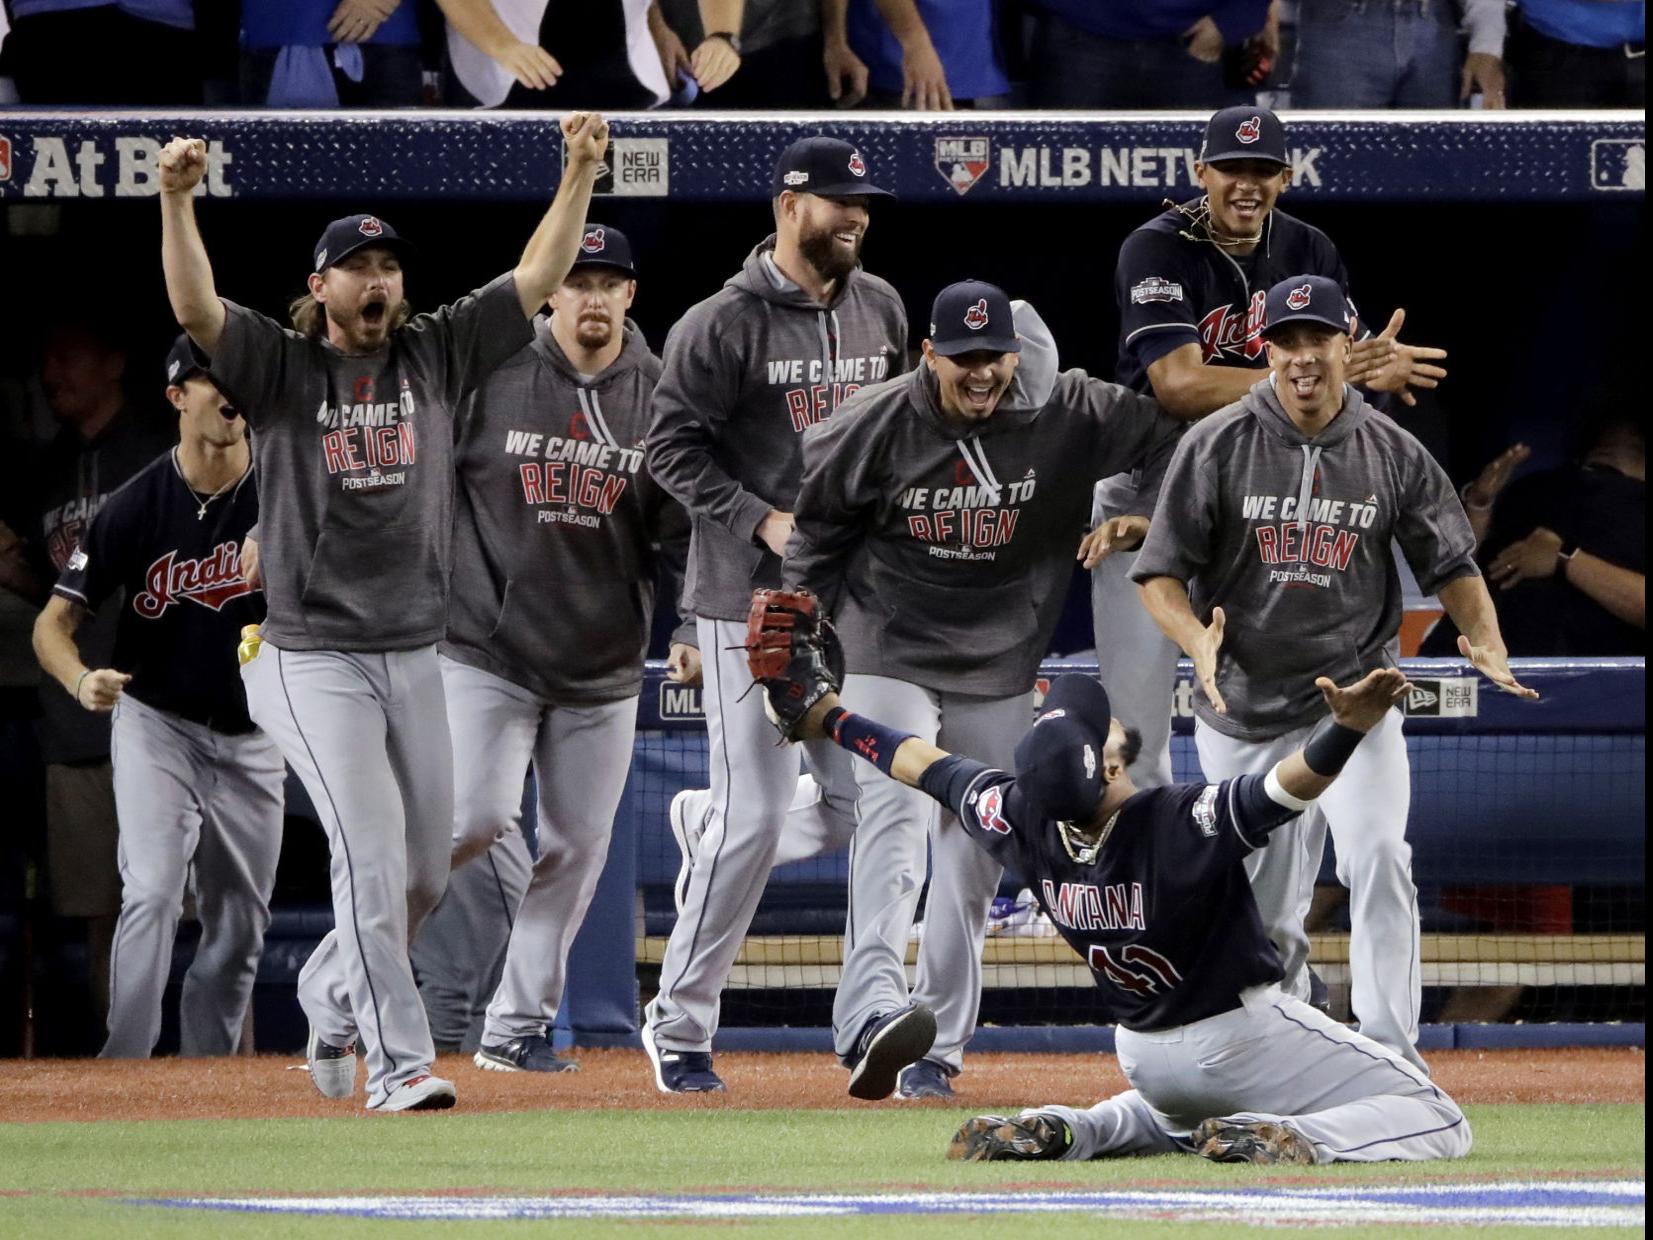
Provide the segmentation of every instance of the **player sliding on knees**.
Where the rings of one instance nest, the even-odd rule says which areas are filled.
[[[756,592],[747,641],[752,673],[764,686],[771,716],[788,740],[828,738],[950,809],[976,843],[1025,874],[1045,912],[1090,967],[1118,1024],[1117,1059],[1132,1088],[1087,1109],[1056,1105],[969,1119],[954,1136],[947,1157],[966,1161],[1062,1159],[1186,1152],[1223,1162],[1304,1163],[1460,1158],[1471,1148],[1470,1126],[1456,1103],[1408,1060],[1281,992],[1281,961],[1263,928],[1242,861],[1330,786],[1358,747],[1410,686],[1399,669],[1379,668],[1344,689],[1322,676],[1315,682],[1330,712],[1303,745],[1268,770],[1209,785],[1183,784],[1137,791],[1122,762],[1123,728],[1111,715],[1106,689],[1087,676],[1060,676],[1015,752],[1015,775],[960,757],[843,709],[811,595]]]

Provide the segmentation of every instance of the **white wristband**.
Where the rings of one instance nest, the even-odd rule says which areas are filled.
[[[1279,778],[1279,764],[1276,764],[1265,777],[1265,791],[1271,800],[1280,806],[1300,812],[1309,808],[1313,802],[1295,797],[1285,790]]]

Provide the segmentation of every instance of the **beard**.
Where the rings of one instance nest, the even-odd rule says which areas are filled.
[[[607,320],[582,318],[576,322],[575,338],[581,347],[593,350],[604,348],[613,340],[615,329],[613,323]]]
[[[853,251],[846,253],[835,239],[830,229],[801,231],[799,238],[799,249],[802,255],[815,269],[823,279],[834,281],[841,280],[851,272],[857,264],[861,242],[859,237]]]

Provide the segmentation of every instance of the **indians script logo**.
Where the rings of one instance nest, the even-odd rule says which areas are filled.
[[[363,218],[359,225],[359,230],[363,236],[372,238],[381,236],[383,232],[383,226],[377,218],[372,216],[368,216]]]
[[[1287,294],[1286,303],[1287,307],[1293,311],[1302,310],[1310,304],[1312,287],[1307,283],[1293,289]]]
[[[982,792],[976,800],[975,809],[978,821],[983,829],[996,834],[1007,835],[1011,833],[1010,826],[1003,816],[1003,797],[1001,785],[995,785]]]
[[[866,167],[859,152],[857,151],[852,151],[848,163],[848,168],[851,173],[857,177],[863,177],[866,172]]]
[[[1261,120],[1260,115],[1255,115],[1240,124],[1236,131],[1236,136],[1241,143],[1249,145],[1261,139]]]
[[[241,575],[238,543],[226,539],[210,555],[197,559],[180,559],[175,551],[169,551],[153,562],[145,574],[146,589],[133,598],[134,611],[146,619],[157,619],[172,605],[182,599],[189,599],[214,611],[219,611],[233,599],[252,593],[253,589]]]
[[[600,253],[606,248],[605,230],[600,227],[591,230],[585,234],[581,244],[581,249],[588,253]]]
[[[1202,361],[1207,363],[1224,353],[1254,360],[1264,353],[1264,345],[1260,334],[1265,318],[1265,293],[1258,289],[1243,313],[1226,304],[1212,309],[1197,323],[1202,349]]]
[[[982,298],[967,310],[963,318],[964,325],[972,331],[979,331],[989,323],[987,300]]]
[[[939,137],[935,145],[935,168],[955,192],[962,196],[975,186],[987,171],[990,163],[990,140],[985,137]]]

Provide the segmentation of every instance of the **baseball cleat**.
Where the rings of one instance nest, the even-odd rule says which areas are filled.
[[[314,1085],[323,1096],[332,1099],[348,1098],[354,1093],[357,1067],[354,1040],[343,1047],[337,1047],[323,1041],[312,1025],[306,1042],[307,1067]]]
[[[670,802],[668,817],[672,834],[682,858],[673,891],[675,909],[681,915],[694,863],[705,827],[705,811],[695,815],[693,799],[699,794],[698,790],[683,790],[676,794]]]
[[[896,1097],[908,1100],[931,1099],[953,1099],[955,1095],[950,1083],[948,1072],[942,1065],[926,1057],[903,1069],[899,1074],[896,1089]]]
[[[683,1052],[661,1049],[655,1043],[651,1026],[646,1020],[642,1032],[642,1042],[653,1068],[657,1089],[663,1093],[680,1093],[725,1092],[725,1084],[712,1068],[712,1056],[705,1052]]]
[[[884,1014],[868,1022],[860,1038],[848,1085],[849,1096],[864,1100],[879,1100],[889,1097],[895,1089],[900,1071],[920,1059],[933,1045],[937,1033],[934,1012],[923,1004],[915,1004]]]
[[[393,1090],[384,1101],[375,1106],[370,1105],[369,1109],[379,1113],[442,1110],[452,1108],[456,1102],[456,1091],[452,1082],[426,1074],[413,1078]]]
[[[1053,1115],[1031,1112],[1015,1117],[992,1115],[978,1116],[967,1121],[957,1130],[947,1151],[947,1158],[956,1161],[1022,1161],[1059,1159],[1072,1146],[1072,1135],[1066,1123]]]
[[[576,1072],[580,1069],[577,1061],[556,1054],[545,1036],[525,1036],[494,1044],[483,1043],[472,1059],[478,1068],[501,1072],[515,1072],[520,1071],[544,1073]]]
[[[1212,1161],[1226,1163],[1248,1163],[1260,1165],[1287,1164],[1314,1164],[1316,1160],[1312,1147],[1307,1140],[1283,1124],[1261,1121],[1250,1121],[1212,1118],[1202,1122],[1193,1132],[1190,1139],[1197,1154]]]

